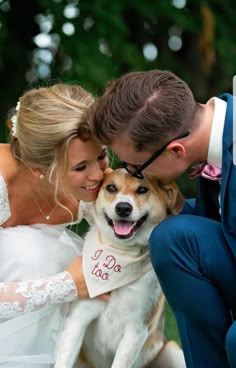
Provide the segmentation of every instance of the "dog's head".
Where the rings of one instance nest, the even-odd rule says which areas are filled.
[[[106,173],[97,199],[95,203],[95,221],[101,232],[104,238],[112,244],[137,245],[147,246],[150,233],[157,224],[168,216],[178,214],[182,208],[184,200],[175,182],[168,185],[162,184],[155,179],[150,178],[138,179],[130,175],[122,168]]]

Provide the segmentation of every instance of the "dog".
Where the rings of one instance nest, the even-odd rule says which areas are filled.
[[[182,368],[186,367],[182,350],[174,341],[167,341],[164,335],[164,309],[165,299],[159,283],[150,262],[148,248],[148,240],[151,232],[156,225],[168,216],[178,214],[183,206],[183,198],[176,184],[161,185],[155,178],[138,179],[130,175],[123,169],[110,170],[105,176],[96,201],[92,205],[90,210],[94,223],[85,237],[83,262],[85,277],[91,299],[72,302],[70,312],[66,320],[58,349],[55,368],[70,368],[74,367],[87,368]],[[109,302],[100,301],[96,295],[111,291]]]

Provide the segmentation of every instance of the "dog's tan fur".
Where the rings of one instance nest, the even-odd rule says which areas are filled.
[[[185,368],[185,364],[182,351],[177,344],[171,341],[167,341],[164,335],[164,296],[153,269],[148,272],[130,284],[121,287],[112,291],[110,300],[107,304],[97,299],[91,300],[84,300],[73,304],[71,312],[66,323],[59,349],[59,353],[57,359],[56,368],[66,368],[73,367],[77,355],[80,350],[80,358],[79,367],[94,368],[142,368],[146,367],[159,368]],[[147,249],[149,236],[152,230],[157,224],[168,216],[178,214],[183,206],[183,198],[175,183],[167,185],[160,184],[156,179],[147,178],[143,179],[137,179],[129,175],[122,168],[114,171],[110,170],[105,176],[100,192],[92,210],[95,224],[91,226],[90,235],[92,231],[101,233],[103,239],[116,248],[140,246]],[[142,215],[147,214],[147,218],[141,226],[122,239],[115,234],[115,228],[110,224],[119,221],[119,217],[116,212],[116,205],[122,203],[128,203],[132,210],[131,214],[121,220],[131,220],[134,225]],[[106,219],[110,218],[110,223]]]

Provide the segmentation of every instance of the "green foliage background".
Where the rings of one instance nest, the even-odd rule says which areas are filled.
[[[0,0],[0,78],[1,82],[0,97],[0,141],[7,141],[7,133],[5,129],[6,112],[15,105],[19,96],[27,89],[52,81],[61,81],[79,83],[96,95],[101,95],[107,82],[127,72],[136,70],[169,69],[185,79],[192,89],[197,100],[203,103],[212,96],[225,92],[232,92],[232,81],[236,67],[236,37],[235,16],[236,4],[234,0],[138,0],[121,0],[117,1],[103,0],[20,0]],[[178,181],[185,195],[191,196],[195,189],[185,175]],[[144,57],[143,47],[150,43],[157,48],[158,56],[151,61]],[[34,39],[39,34],[50,37],[54,41],[48,46],[39,47]],[[177,51],[171,50],[168,43],[173,34],[181,39],[182,47]],[[70,18],[64,13],[67,6],[78,8],[78,14]],[[69,22],[74,28],[74,33],[70,36],[63,31],[63,26]],[[47,65],[50,73],[43,77],[39,72],[40,67]],[[48,63],[45,56],[39,55],[39,51],[51,52],[52,60]],[[50,26],[45,27],[47,20]]]
[[[79,83],[96,95],[101,95],[108,80],[118,77],[124,73],[137,70],[168,69],[176,73],[190,85],[197,100],[203,103],[212,96],[225,92],[232,92],[232,80],[236,67],[236,36],[235,17],[236,5],[235,0],[133,0],[122,0],[116,1],[104,0],[63,0],[0,0],[0,136],[2,143],[7,140],[5,121],[8,110],[16,105],[19,96],[26,90],[36,85],[47,84],[50,80]],[[41,47],[41,51],[51,52],[51,61],[39,54],[39,49],[35,37],[40,34],[55,40],[50,45]],[[196,190],[185,175],[178,182],[185,196],[191,196]],[[157,47],[158,53],[157,57],[151,61],[144,57],[143,48],[148,42]],[[182,47],[177,51],[171,50],[168,44],[171,36],[176,35],[181,39]],[[64,9],[69,6],[79,9],[77,16],[67,19]],[[70,36],[63,31],[63,27],[67,21],[74,27],[74,33]],[[42,66],[47,67],[50,72],[45,76],[40,75],[39,71]],[[48,20],[51,25],[45,28]]]

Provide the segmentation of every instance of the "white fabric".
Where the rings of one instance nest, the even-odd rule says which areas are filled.
[[[14,243],[18,236],[18,229],[20,229],[21,236],[25,235],[22,227],[11,228],[0,228],[0,255],[1,259],[0,288],[0,321],[3,319],[13,318],[22,314],[33,311],[48,305],[61,303],[63,298],[63,302],[69,302],[77,299],[77,289],[69,273],[65,272],[63,268],[59,268],[57,272],[60,270],[64,271],[58,274],[46,278],[42,271],[40,280],[28,280],[26,274],[24,283],[18,281],[22,280],[20,275],[24,262],[30,262],[31,250],[35,248],[30,247],[34,242],[35,238],[30,237],[30,244],[25,246],[25,248],[19,269],[16,267],[19,266],[19,259],[15,264],[15,270],[11,269],[9,275],[7,269],[9,262],[13,263],[12,254],[9,254],[10,259],[4,265],[1,251],[6,251],[7,244],[5,244],[5,240],[9,241],[9,237],[10,231],[14,238]],[[7,186],[0,172],[0,225],[7,221],[11,214],[10,210]],[[28,278],[37,277],[34,269],[32,265],[32,277],[28,272]],[[59,285],[61,291],[63,290],[64,294],[59,296],[57,292]],[[43,244],[39,251],[42,253],[44,248]],[[20,248],[17,241],[15,245],[17,249]],[[53,266],[50,271],[50,275],[53,275]],[[66,226],[62,225],[61,230]],[[56,227],[54,227],[54,236],[55,232]],[[22,242],[22,236],[19,240]],[[44,244],[47,245],[47,239]]]
[[[0,253],[1,257],[0,280],[6,281],[5,288],[3,283],[0,295],[4,301],[4,294],[8,296],[8,300],[12,308],[1,303],[0,336],[0,366],[14,368],[29,367],[52,368],[55,360],[55,354],[58,341],[67,311],[68,303],[61,303],[72,300],[76,297],[75,287],[67,272],[63,272],[75,257],[82,252],[83,241],[75,234],[67,230],[63,226],[41,225],[33,226],[20,226],[9,228],[0,228]],[[18,288],[13,289],[13,294],[10,298],[8,287],[16,280],[30,280],[31,281],[18,283]],[[21,314],[31,310],[35,311],[23,315]],[[47,276],[58,274],[52,278]],[[22,306],[22,298],[26,300]],[[19,314],[20,315],[12,319],[12,317]],[[40,278],[40,281],[32,281]]]
[[[50,225],[41,225],[0,228],[0,258],[1,262],[0,275],[0,367],[13,368],[52,368],[54,365],[56,348],[66,314],[69,302],[77,299],[77,289],[69,273],[64,271],[76,256],[82,253],[83,242],[80,237],[66,229],[65,224],[56,226]],[[0,225],[7,221],[11,215],[7,187],[3,177],[0,172]]]
[[[10,216],[11,215],[9,203],[8,192],[6,184],[3,177],[0,172],[0,225],[4,223]]]
[[[122,250],[113,247],[105,242],[103,242],[96,228],[87,234],[84,244],[83,259],[83,270],[89,294],[91,298],[128,284],[136,280],[152,268],[148,249],[141,247],[128,247]]]
[[[41,278],[38,280],[34,280],[18,282],[10,282],[0,283],[0,322],[9,319],[17,317],[23,314],[28,313],[43,307],[56,304],[73,301],[77,296],[75,286],[70,274],[65,271],[47,278]]]
[[[208,104],[213,101],[214,101],[214,109],[212,125],[209,145],[207,162],[210,164],[219,168],[222,168],[222,150],[223,146],[222,141],[224,125],[225,118],[227,106],[227,102],[216,97],[212,97],[208,102]]]
[[[223,139],[223,132],[227,107],[227,102],[217,97],[213,97],[207,102],[208,104],[214,101],[214,110],[212,124],[210,139],[209,144],[207,161],[208,163],[221,169],[222,167],[222,161]],[[219,212],[221,215],[221,210],[220,191],[218,196],[219,204]],[[220,180],[219,183],[220,185]]]

